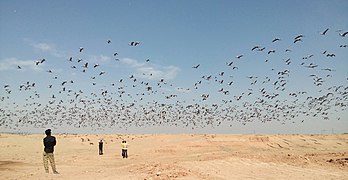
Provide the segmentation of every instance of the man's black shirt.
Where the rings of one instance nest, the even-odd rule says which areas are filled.
[[[44,147],[45,145],[44,151],[47,153],[53,153],[54,151],[54,147],[56,144],[56,138],[53,136],[47,136],[43,139]]]

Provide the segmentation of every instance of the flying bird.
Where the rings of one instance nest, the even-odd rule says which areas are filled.
[[[301,34],[299,35],[294,38],[295,40],[298,39],[305,37]]]
[[[274,53],[275,53],[275,50],[270,50],[270,52],[269,50],[267,54]]]
[[[279,38],[276,38],[272,40],[273,43],[280,40]]]
[[[196,69],[201,65],[199,64],[197,65],[192,67],[192,68],[196,68]]]
[[[337,55],[333,54],[328,54],[325,56],[330,57],[335,57]]]
[[[261,47],[257,46],[254,46],[252,49],[253,52],[255,49],[259,49]]]
[[[341,33],[338,34],[342,37],[345,37],[348,33],[348,31],[341,34]]]
[[[257,49],[258,51],[262,51],[265,50],[265,47]]]
[[[324,35],[328,32],[329,28],[326,29],[326,30],[319,34]]]
[[[243,55],[240,55],[236,56],[237,59],[239,59],[243,57]]]
[[[324,69],[320,69],[322,70],[331,71],[329,72],[334,71],[336,71],[330,68],[326,68]]]
[[[299,42],[301,41],[302,43],[302,39],[298,39],[300,38],[296,39],[295,38],[294,43]]]

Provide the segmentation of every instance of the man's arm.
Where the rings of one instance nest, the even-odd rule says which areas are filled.
[[[54,136],[53,146],[57,145],[56,144],[56,138]]]

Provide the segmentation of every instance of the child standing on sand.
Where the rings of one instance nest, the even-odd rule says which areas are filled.
[[[121,143],[122,149],[122,157],[124,158],[128,158],[128,156],[127,152],[128,146],[126,142],[127,141],[122,141],[122,145]]]

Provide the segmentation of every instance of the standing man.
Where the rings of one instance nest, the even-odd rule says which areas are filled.
[[[122,147],[122,157],[124,158],[128,158],[127,150],[128,146],[126,142],[127,141],[122,141],[122,145],[121,143]]]
[[[101,139],[99,142],[99,155],[103,155],[103,142]]]
[[[47,173],[49,173],[48,160],[49,160],[54,174],[59,174],[56,170],[54,156],[53,151],[54,153],[54,147],[56,144],[56,138],[53,136],[51,136],[51,129],[47,129],[45,132],[46,136],[43,140],[44,147],[43,158],[43,162],[46,174]]]

